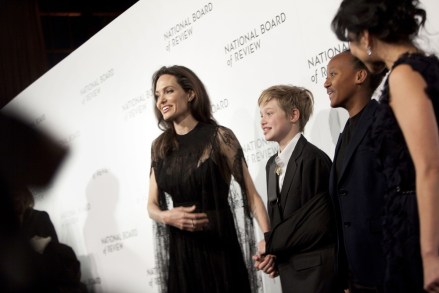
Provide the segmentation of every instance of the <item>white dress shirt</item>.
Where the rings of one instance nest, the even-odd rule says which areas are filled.
[[[289,160],[296,146],[298,141],[302,134],[301,132],[300,132],[295,135],[287,145],[282,152],[279,149],[278,154],[275,158],[276,165],[278,166],[279,174],[279,189],[281,192],[283,184],[283,183]]]

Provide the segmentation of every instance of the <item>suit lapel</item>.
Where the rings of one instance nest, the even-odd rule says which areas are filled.
[[[335,155],[333,161],[334,162],[336,161],[338,154],[341,144],[342,138],[342,133],[344,132],[344,128],[343,131],[343,132],[339,134],[338,140],[336,146],[335,151]]]
[[[331,167],[330,177],[329,180],[329,185],[331,191],[332,189],[332,188],[336,182],[335,183],[336,175],[335,177],[336,171],[335,162],[336,162],[341,144],[342,140],[343,132],[339,135],[335,150],[335,154],[333,159],[333,163]]]
[[[358,120],[358,125],[349,144],[346,149],[339,178],[338,179],[338,183],[344,174],[349,161],[359,145],[363,138],[366,134],[369,127],[372,122],[373,114],[379,103],[375,100],[371,100],[366,106],[363,113],[362,113],[359,122]],[[341,139],[338,140],[341,141]]]
[[[281,192],[281,207],[285,207],[287,200],[288,196],[290,195],[289,191],[291,187],[294,178],[296,174],[297,168],[297,159],[301,156],[303,149],[307,142],[306,138],[302,135],[301,135],[289,160]]]

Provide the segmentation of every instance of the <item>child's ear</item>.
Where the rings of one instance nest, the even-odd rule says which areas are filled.
[[[300,117],[300,111],[296,108],[295,108],[291,110],[291,114],[289,115],[290,119],[290,121],[293,123],[297,123],[295,122],[299,121]]]
[[[356,76],[355,83],[358,84],[362,84],[364,83],[366,79],[368,74],[366,70],[365,69],[361,69],[356,72]]]

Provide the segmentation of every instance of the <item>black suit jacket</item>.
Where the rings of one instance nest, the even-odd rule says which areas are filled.
[[[325,153],[307,141],[305,137],[301,136],[289,160],[281,193],[277,197],[273,197],[273,192],[268,183],[268,199],[267,207],[271,222],[272,230],[265,234],[266,244],[266,253],[277,255],[277,263],[280,275],[283,293],[296,292],[307,293],[326,292],[331,293],[336,292],[335,285],[335,224],[333,220],[333,213],[328,191],[328,184],[331,161]],[[267,174],[267,182],[274,174],[272,166],[275,155],[268,160],[266,168]]]
[[[370,146],[369,131],[374,118],[374,114],[379,106],[377,101],[371,100],[364,109],[350,142],[346,147],[339,177],[337,179],[335,165],[332,166],[330,180],[330,193],[335,207],[337,218],[340,271],[347,269],[343,260],[345,256],[355,282],[363,285],[380,287],[383,281],[384,269],[384,259],[382,249],[382,217],[384,201],[385,182],[383,177],[378,171],[377,160]],[[334,162],[336,161],[343,135],[340,135],[335,152]],[[342,254],[346,251],[346,256]]]
[[[42,254],[33,251],[30,255],[30,262],[32,266],[35,283],[30,285],[37,287],[34,292],[45,292],[49,293],[56,292],[75,292],[80,293],[87,292],[85,285],[80,282],[81,275],[80,264],[73,249],[69,246],[59,242],[55,228],[48,213],[44,211],[35,210],[29,207],[23,215],[22,232],[23,236],[27,242],[34,236],[51,237],[51,240]]]
[[[52,240],[51,241],[58,243],[58,239],[56,231],[48,213],[44,211],[36,210],[32,208],[28,208],[25,212],[23,217],[22,230],[24,235],[26,239],[30,239],[35,236],[48,237],[50,236]]]

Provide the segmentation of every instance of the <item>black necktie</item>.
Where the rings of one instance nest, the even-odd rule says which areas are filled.
[[[277,201],[278,197],[277,194],[278,187],[277,189],[278,183],[278,176],[276,176],[276,170],[277,166],[275,160],[273,160],[270,166],[268,177],[268,193],[267,195],[269,202]]]

